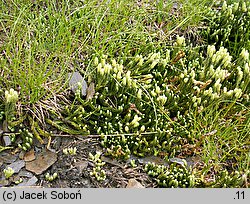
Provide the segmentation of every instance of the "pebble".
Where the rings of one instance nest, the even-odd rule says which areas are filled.
[[[25,165],[25,162],[22,160],[18,160],[20,161],[13,162],[13,163],[9,165],[8,164],[6,168],[10,167],[11,168],[14,170],[14,173],[18,173]]]
[[[57,154],[53,152],[47,150],[43,152],[39,154],[38,154],[35,160],[26,162],[26,170],[30,171],[36,174],[37,175],[41,174],[57,161]]]
[[[36,176],[31,177],[27,182],[22,182],[17,185],[18,186],[34,186],[38,180]]]
[[[13,155],[9,153],[3,152],[1,153],[0,154],[0,162],[2,162],[8,164],[15,162],[17,158],[17,155]]]
[[[129,179],[128,183],[126,187],[127,188],[145,188],[142,184],[135,179]]]

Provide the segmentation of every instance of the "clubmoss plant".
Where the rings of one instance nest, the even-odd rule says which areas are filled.
[[[192,173],[191,169],[187,168],[186,164],[184,166],[174,163],[170,164],[169,168],[163,165],[157,165],[153,163],[149,163],[147,164],[146,164],[144,169],[148,175],[153,177],[157,182],[160,187],[175,188],[179,187],[183,188],[194,187],[196,183],[194,175]]]
[[[18,144],[18,147],[24,150],[25,151],[29,150],[30,149],[32,144],[33,144],[33,135],[28,129],[24,128],[25,129],[19,129],[19,132],[21,136],[22,140],[22,144]]]
[[[19,180],[15,181],[16,186],[17,185],[23,182],[23,179],[21,177]]]
[[[63,149],[63,153],[66,155],[76,155],[77,153],[77,148],[76,147],[72,148],[74,147],[71,147]]]
[[[7,89],[5,92],[5,107],[4,111],[7,127],[13,130],[13,128],[10,124],[12,121],[16,119],[16,112],[15,114],[16,108],[16,103],[18,100],[18,95],[17,91],[16,91],[12,88],[8,91]]]
[[[94,164],[95,165],[90,173],[90,175],[96,178],[98,182],[99,181],[104,181],[106,178],[106,174],[105,170],[102,169],[102,168],[105,164],[106,163],[102,161],[100,157],[101,155],[101,153],[100,152],[96,152],[96,154],[94,155],[91,153],[89,153],[89,160],[93,162]]]
[[[246,178],[250,176],[249,169],[244,175],[244,173],[236,171],[230,173],[226,170],[224,170],[220,172],[216,176],[215,181],[212,182],[206,185],[209,185],[209,187],[218,188],[238,188],[243,186],[245,187],[249,187],[249,184]]]
[[[46,180],[50,182],[54,181],[57,177],[58,179],[58,174],[56,172],[51,175],[48,173],[46,173],[45,177],[45,181]]]
[[[207,9],[208,13],[205,15],[207,20],[207,30],[203,30],[203,34],[208,42],[208,44],[215,44],[217,48],[222,46],[227,48],[234,57],[238,55],[244,47],[248,50],[250,50],[250,44],[249,40],[250,36],[250,6],[250,2],[246,0],[241,0],[228,5],[227,1],[217,1],[221,6],[220,10],[217,9],[217,7]]]
[[[46,120],[51,124],[56,127],[71,133],[77,134],[81,133],[85,134],[89,132],[100,135],[101,143],[106,149],[105,154],[125,159],[128,159],[131,154],[142,156],[149,154],[158,155],[160,151],[165,151],[169,158],[181,153],[183,145],[194,142],[191,133],[188,129],[192,128],[193,122],[190,113],[189,115],[190,107],[198,112],[204,110],[212,104],[216,102],[225,101],[225,108],[236,103],[249,103],[247,96],[249,93],[249,72],[248,67],[249,61],[246,57],[248,52],[245,48],[238,58],[243,60],[234,59],[230,54],[226,48],[222,47],[218,50],[212,45],[207,47],[206,55],[197,56],[185,54],[185,50],[192,49],[186,45],[181,47],[172,45],[174,46],[163,54],[159,52],[150,54],[146,56],[139,55],[122,61],[106,56],[102,58],[94,57],[93,66],[96,66],[96,73],[91,77],[91,81],[95,81],[95,93],[91,99],[87,100],[76,91],[74,103],[70,106],[67,106],[61,113],[64,119]],[[178,37],[179,44],[185,45],[183,38]],[[67,125],[67,129],[62,129],[62,127]]]
[[[133,159],[131,159],[130,163],[133,168],[137,167],[136,161]]]
[[[14,174],[14,170],[10,167],[7,168],[3,170],[5,178],[8,179]]]

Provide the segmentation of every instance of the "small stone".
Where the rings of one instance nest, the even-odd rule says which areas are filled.
[[[145,156],[147,157],[139,158],[138,157],[138,162],[141,164],[154,163],[158,165],[160,165],[169,166],[167,162],[163,159],[159,157],[155,156]]]
[[[37,175],[41,174],[57,161],[57,154],[53,152],[46,150],[46,151],[39,154],[35,160],[26,162],[26,170],[30,171],[36,174]]]
[[[17,155],[13,155],[9,153],[3,152],[1,153],[0,154],[0,162],[2,162],[8,164],[15,162],[17,158]]]
[[[18,186],[34,186],[38,180],[36,176],[34,176],[27,181],[28,182],[23,182],[17,185]]]
[[[3,179],[1,180],[0,181],[0,187],[6,186],[10,184],[10,181],[7,179]]]
[[[29,161],[33,161],[35,158],[35,153],[33,149],[29,150],[31,151],[25,153],[24,157],[24,161],[26,162]]]
[[[69,85],[71,89],[75,94],[78,89],[78,83],[82,84],[81,85],[81,91],[83,96],[86,96],[87,90],[87,84],[85,80],[83,78],[79,72],[72,72],[74,73],[69,73],[69,77],[71,77],[69,81]]]
[[[11,141],[10,137],[8,136],[4,136],[2,137],[3,139],[4,146],[10,146],[12,142]]]
[[[135,179],[129,179],[128,183],[126,187],[127,188],[146,188],[144,186]]]
[[[10,167],[11,168],[14,170],[14,173],[18,173],[21,169],[22,168],[25,166],[25,162],[22,160],[18,160],[20,161],[17,161],[7,166],[6,168]]]
[[[21,151],[19,154],[19,159],[23,160],[24,159],[25,151]]]
[[[82,173],[88,166],[88,161],[78,161],[80,162],[77,162],[74,164],[75,168],[76,166],[79,171],[79,173]]]
[[[18,175],[21,177],[25,177],[30,178],[34,175],[30,172],[25,170],[21,170]]]
[[[168,160],[172,163],[175,163],[181,165],[182,166],[186,166],[187,163],[185,159],[181,159],[176,157],[172,158],[171,158]]]

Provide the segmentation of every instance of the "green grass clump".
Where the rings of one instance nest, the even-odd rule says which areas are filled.
[[[249,187],[247,186],[248,182],[247,179],[248,179],[250,175],[249,171],[248,169],[245,173],[241,173],[237,171],[235,171],[230,173],[229,174],[227,170],[223,170],[217,175],[215,181],[209,184],[208,183],[209,187],[218,188],[238,188],[243,186],[245,187]]]
[[[221,4],[221,9],[219,10],[216,8],[209,8],[207,13],[205,23],[206,21],[207,29],[203,33],[208,44],[213,44],[217,47],[223,46],[226,47],[233,56],[237,56],[241,51],[244,47],[246,50],[250,50],[250,7],[250,2],[245,0],[240,0],[242,1],[237,1],[231,4],[226,1],[219,1]]]

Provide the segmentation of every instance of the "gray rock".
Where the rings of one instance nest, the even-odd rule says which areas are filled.
[[[78,83],[82,84],[81,85],[81,91],[83,96],[86,96],[87,92],[87,84],[85,80],[83,78],[79,72],[72,72],[74,73],[69,73],[69,85],[71,89],[75,94],[78,88]]]
[[[182,166],[187,166],[187,161],[185,159],[181,159],[176,157],[172,158],[169,159],[170,163],[174,163],[178,164]]]
[[[8,168],[9,167],[13,169],[14,171],[14,173],[18,173],[25,165],[25,162],[23,160],[19,160],[19,161],[14,162],[6,167]]]
[[[11,141],[10,137],[8,136],[3,136],[3,140],[4,146],[10,146],[12,142]]]
[[[129,179],[128,183],[126,187],[127,188],[146,188],[144,186],[135,179]]]
[[[2,162],[8,164],[15,162],[17,158],[17,155],[13,155],[9,153],[3,152],[1,153],[0,154],[0,162]]]
[[[79,171],[79,173],[81,173],[85,170],[87,169],[88,165],[88,161],[81,161],[77,162],[74,164],[75,168],[76,166]]]
[[[30,172],[25,170],[21,170],[18,175],[21,177],[25,177],[29,178],[33,177],[33,174]]]
[[[38,180],[36,177],[37,176],[34,176],[27,181],[28,182],[23,182],[17,185],[18,186],[34,186]]]
[[[46,151],[39,154],[37,156],[35,160],[26,162],[26,170],[30,171],[36,174],[37,175],[41,174],[57,161],[57,154],[53,152],[46,150]]]

